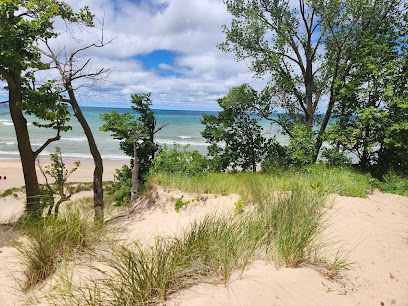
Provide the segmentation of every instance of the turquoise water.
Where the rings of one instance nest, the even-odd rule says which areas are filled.
[[[200,133],[204,128],[200,121],[203,112],[199,111],[163,110],[154,110],[159,126],[166,123],[169,124],[156,134],[156,141],[161,144],[165,143],[170,145],[177,143],[183,146],[190,143],[190,150],[197,150],[203,154],[207,153],[207,145],[204,138],[202,138]],[[99,149],[104,159],[128,159],[119,148],[119,141],[113,139],[109,132],[103,132],[99,131],[99,127],[103,124],[99,118],[99,113],[111,112],[113,109],[120,113],[133,112],[131,109],[116,108],[106,108],[82,107],[83,112],[92,130]],[[72,126],[72,130],[61,134],[61,140],[50,145],[41,154],[42,157],[48,157],[50,153],[55,152],[55,146],[60,146],[64,157],[79,159],[86,159],[91,157],[86,139],[81,127],[75,117],[71,117],[70,125]],[[19,158],[14,128],[7,108],[1,106],[0,111],[0,159],[11,159]],[[31,116],[26,116],[29,125],[30,139],[34,149],[38,148],[49,138],[55,136],[55,132],[50,130],[36,128],[31,124],[36,119]],[[269,121],[265,120],[261,122],[266,137],[270,137],[276,135],[278,141],[284,144],[288,144],[288,139],[279,134],[277,126],[272,126]],[[205,114],[217,114],[217,112],[206,111]]]

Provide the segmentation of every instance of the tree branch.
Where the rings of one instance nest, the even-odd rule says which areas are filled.
[[[168,122],[164,124],[158,128],[152,133],[155,134],[165,127],[166,126],[170,124],[170,122]]]
[[[58,129],[57,134],[54,138],[51,138],[46,141],[41,147],[34,152],[33,153],[36,158],[51,142],[57,141],[61,138],[60,133],[60,129]]]
[[[10,86],[10,84],[15,85],[13,80],[10,74],[7,70],[0,66],[0,73],[4,78],[4,80],[5,78],[7,82]]]

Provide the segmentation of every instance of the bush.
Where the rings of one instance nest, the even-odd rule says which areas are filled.
[[[174,144],[173,148],[170,149],[165,143],[160,154],[156,156],[152,163],[151,173],[158,173],[162,172],[167,173],[181,173],[194,175],[200,173],[208,171],[209,166],[209,162],[206,157],[202,155],[195,150],[193,151],[187,151],[189,145],[184,146],[182,150],[180,144]]]
[[[130,166],[123,165],[121,169],[116,169],[115,181],[112,185],[112,189],[107,193],[114,196],[115,202],[115,206],[130,205],[130,193],[131,181],[132,175]]]
[[[280,145],[276,140],[272,140],[267,144],[269,145],[267,153],[265,158],[261,165],[262,171],[267,172],[272,171],[276,169],[284,169],[290,167],[291,163],[291,157],[290,152],[288,147]]]
[[[331,149],[326,148],[322,153],[322,157],[326,159],[329,166],[339,167],[340,166],[349,165],[352,163],[352,159],[347,157],[344,153],[335,148],[329,148]]]
[[[381,191],[389,193],[397,194],[405,196],[408,196],[408,181],[407,179],[403,179],[392,170],[389,170],[383,177],[383,182],[379,184],[379,187]]]
[[[313,156],[315,148],[315,139],[313,131],[309,128],[302,126],[296,125],[292,132],[292,136],[290,139],[290,143],[289,148],[291,156],[292,164],[295,166],[302,166],[307,165],[313,163]]]

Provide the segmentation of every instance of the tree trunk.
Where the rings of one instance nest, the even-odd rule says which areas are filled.
[[[138,198],[138,186],[139,182],[138,179],[139,163],[137,153],[137,149],[136,142],[137,144],[137,139],[136,139],[133,144],[134,150],[134,163],[132,171],[131,188],[130,187],[131,199],[131,203],[133,207],[136,203]]]
[[[313,127],[314,119],[313,96],[313,83],[312,64],[312,60],[308,58],[307,60],[307,64],[305,76],[305,80],[304,78],[305,83],[306,95],[305,99],[306,105],[306,112],[305,116],[306,122],[305,121],[306,125],[307,128],[311,128]],[[310,56],[310,52],[309,47],[308,52],[308,56]]]
[[[364,128],[364,134],[365,136],[363,142],[363,151],[362,156],[360,162],[360,164],[363,169],[367,169],[368,167],[369,160],[368,159],[368,146],[369,128],[370,128],[369,124],[366,124]]]
[[[104,211],[103,188],[103,162],[91,130],[77,102],[71,85],[69,83],[66,87],[68,91],[70,99],[70,104],[74,110],[74,114],[80,123],[87,138],[88,143],[91,155],[93,156],[94,164],[95,166],[93,176],[94,205],[95,215],[95,221],[99,222],[103,222],[104,218],[103,209]]]
[[[18,148],[22,165],[26,192],[26,204],[25,211],[30,217],[39,218],[41,217],[40,189],[39,188],[35,165],[35,161],[36,157],[32,149],[29,136],[26,119],[25,119],[21,108],[18,104],[22,101],[21,78],[20,74],[9,72],[10,81],[7,77],[9,88],[9,108],[16,134]]]

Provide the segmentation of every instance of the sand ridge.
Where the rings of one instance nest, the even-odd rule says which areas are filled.
[[[228,286],[209,284],[200,284],[171,296],[165,305],[357,305],[408,305],[408,198],[397,195],[385,194],[376,191],[365,199],[333,195],[327,206],[327,211],[329,226],[324,233],[324,240],[338,242],[335,247],[342,246],[344,251],[350,251],[348,261],[354,263],[348,271],[343,272],[338,280],[331,280],[312,266],[305,265],[296,269],[281,267],[275,267],[273,263],[257,260],[244,271],[242,275],[238,272],[234,273]],[[133,214],[114,220],[112,226],[121,227],[120,236],[128,241],[137,240],[145,242],[151,241],[157,235],[171,236],[176,234],[194,220],[214,211],[220,213],[233,211],[235,202],[239,199],[239,195],[199,195],[157,187]],[[7,238],[0,246],[0,305],[21,305],[22,299],[13,277],[18,276],[21,269],[16,259],[17,251],[9,243]],[[197,199],[176,213],[174,209],[175,201],[182,196],[186,200]],[[12,197],[7,205],[18,204],[19,199]],[[7,231],[11,233],[9,228],[4,227],[2,234]]]

